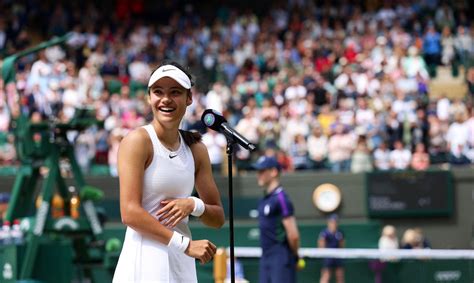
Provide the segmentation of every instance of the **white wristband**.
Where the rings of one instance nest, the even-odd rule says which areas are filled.
[[[175,231],[174,231],[172,236],[168,244],[168,247],[182,252],[184,253],[189,245],[190,241],[190,239]]]
[[[193,199],[194,203],[194,208],[191,214],[192,215],[198,217],[199,217],[203,214],[205,210],[205,206],[204,202],[200,199],[196,197],[191,197],[193,196],[189,197],[189,198]]]

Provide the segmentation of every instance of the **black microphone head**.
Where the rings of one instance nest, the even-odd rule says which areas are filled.
[[[223,116],[222,114],[215,110],[211,109],[206,109],[203,113],[201,117],[201,121],[203,122],[205,126],[219,132],[221,131],[221,125],[222,123],[226,123],[227,121]]]

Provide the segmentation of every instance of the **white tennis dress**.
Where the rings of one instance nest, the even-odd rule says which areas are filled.
[[[181,252],[169,249],[167,245],[144,236],[131,228],[127,227],[124,243],[116,268],[113,280],[114,283],[125,282],[197,282],[195,259]],[[191,195],[194,185],[194,177],[195,167],[192,153],[180,135],[181,142],[179,148],[176,152],[172,152],[162,145],[158,138],[152,125],[143,126],[147,130],[153,145],[153,160],[144,173],[142,204],[143,208],[156,218],[156,213],[160,207],[160,202],[165,199],[176,198],[185,198]],[[191,234],[188,224],[188,218],[181,221],[174,229],[180,233],[191,238]]]

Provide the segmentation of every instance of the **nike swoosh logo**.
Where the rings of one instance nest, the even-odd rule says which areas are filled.
[[[173,69],[162,69],[162,72],[165,72],[175,70]]]
[[[173,154],[169,154],[169,158],[172,159],[178,156],[178,154],[172,155]]]

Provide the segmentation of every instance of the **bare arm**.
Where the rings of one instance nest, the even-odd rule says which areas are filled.
[[[141,205],[144,170],[148,159],[151,158],[150,145],[151,142],[147,136],[147,133],[141,128],[130,133],[121,141],[118,154],[118,167],[120,186],[120,206],[122,222],[140,233],[150,237],[164,244],[168,244],[172,236],[173,232],[165,227],[145,210]]]
[[[200,198],[205,203],[205,210],[203,214],[200,218],[205,225],[216,228],[221,228],[225,221],[224,211],[222,205],[219,191],[212,175],[211,164],[206,146],[202,142],[192,145],[192,149],[196,165],[195,186]]]
[[[287,236],[288,241],[290,248],[295,255],[298,256],[298,252],[300,244],[300,238],[298,228],[296,222],[296,218],[293,216],[289,216],[291,217],[287,217],[282,220],[283,225],[285,228]]]
[[[122,222],[136,231],[160,242],[166,245],[170,242],[173,232],[163,225],[146,211],[141,205],[144,170],[152,155],[151,143],[145,130],[141,129],[132,132],[123,139],[120,145],[118,156],[118,165],[120,185],[120,206]],[[192,240],[184,253],[199,260],[202,264],[211,260],[216,251],[216,246],[207,240]]]

